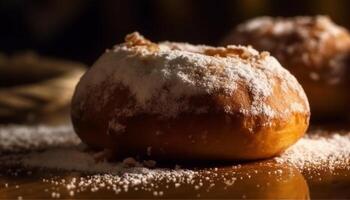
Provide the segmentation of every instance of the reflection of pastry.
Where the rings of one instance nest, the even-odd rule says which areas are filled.
[[[159,182],[155,181],[151,181],[143,186],[146,188],[153,188],[155,192],[162,191],[161,198],[192,198],[215,199],[227,198],[232,199],[310,199],[308,186],[302,174],[296,169],[292,167],[262,162],[258,164],[245,164],[238,167],[229,167],[206,169],[198,170],[197,174],[194,174],[190,182],[186,182],[175,184],[171,183],[172,178],[170,177]],[[134,191],[130,188],[132,192],[128,192],[120,195],[125,198],[153,198],[155,193],[146,191]],[[157,188],[152,187],[149,185],[155,185]],[[170,179],[170,184],[166,181]]]
[[[347,30],[334,24],[328,17],[322,16],[314,17],[274,18],[266,17],[262,17],[251,20],[238,26],[226,39],[224,44],[235,44],[252,45],[256,49],[270,51],[291,73],[297,77],[304,89],[310,101],[311,110],[314,117],[321,118],[344,115],[349,101],[349,77],[349,70],[350,64],[349,60],[350,50],[350,36]]]
[[[281,67],[277,60],[265,53],[260,53],[253,49],[241,46],[220,47],[198,46],[170,43],[156,44],[145,39],[136,32],[127,36],[125,43],[116,46],[102,55],[87,73],[83,76],[76,89],[72,103],[72,119],[75,130],[84,142],[93,147],[100,149],[106,148],[115,151],[118,156],[146,156],[170,159],[255,159],[271,157],[281,152],[299,139],[307,128],[310,114],[307,99],[303,90],[294,77],[286,70]]]
[[[164,197],[174,198],[199,197],[209,199],[213,198],[217,199],[221,198],[240,199],[310,199],[308,186],[302,174],[295,168],[282,165],[276,165],[263,162],[258,164],[245,164],[238,167],[228,167],[216,169],[203,170],[199,174],[199,178],[195,177],[193,182],[201,182],[201,187],[197,187],[190,184],[181,184],[181,186],[173,192],[169,194],[169,192],[163,188],[159,188],[159,190],[165,190]]]
[[[66,61],[44,58],[31,53],[13,55],[12,57],[0,56],[0,122],[34,122],[38,120],[42,117],[58,111],[68,106],[75,86],[80,77],[84,73],[84,68],[83,64]]]
[[[113,179],[108,177],[104,180],[103,176],[98,179],[88,178],[82,178],[82,183],[88,183],[81,186],[76,183],[71,184],[78,187],[74,189],[81,189],[81,192],[75,193],[74,198],[91,198],[91,195],[119,198],[127,199],[128,198],[155,198],[178,199],[188,198],[192,199],[196,198],[203,199],[296,199],[310,199],[308,186],[302,174],[294,168],[283,165],[277,165],[270,163],[261,162],[257,163],[215,168],[191,170],[183,169],[165,172],[162,173],[162,169],[149,170],[145,170],[144,174],[139,174],[136,172],[134,180],[132,175],[125,181],[119,181],[120,185],[112,182],[119,192],[110,191],[106,190]],[[96,186],[99,191],[91,193],[89,187],[89,182]],[[73,177],[69,176],[66,180],[69,184]],[[105,184],[104,188],[98,185]],[[145,179],[140,182],[141,177]],[[123,187],[128,189],[125,192]],[[99,182],[95,184],[95,180]],[[120,186],[122,189],[118,190]]]

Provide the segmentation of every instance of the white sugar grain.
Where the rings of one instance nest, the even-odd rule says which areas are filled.
[[[302,170],[315,169],[325,169],[332,170],[336,168],[346,168],[350,169],[350,132],[332,132],[317,130],[310,133],[300,140],[293,146],[280,156],[274,159],[279,163],[283,163],[290,164]]]
[[[42,125],[36,126],[12,125],[5,126],[0,126],[0,151],[17,151],[41,148],[42,149],[47,147],[60,146],[74,146],[80,143],[80,139],[74,134],[72,126],[68,125],[64,125],[55,127],[51,127]]]

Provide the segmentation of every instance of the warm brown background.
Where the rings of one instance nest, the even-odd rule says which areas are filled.
[[[0,52],[12,53],[29,49],[34,50],[44,55],[71,59],[90,64],[107,48],[122,41],[125,34],[137,30],[153,40],[163,40],[186,41],[194,43],[215,44],[233,27],[243,20],[262,15],[284,16],[328,14],[339,24],[350,27],[350,0],[306,0],[302,1],[268,0],[155,0],[40,0],[0,0]]]

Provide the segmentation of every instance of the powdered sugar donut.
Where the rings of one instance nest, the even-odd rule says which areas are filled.
[[[266,17],[261,17],[250,20],[240,25],[231,32],[225,40],[224,44],[234,44],[251,45],[261,51],[265,50],[270,52],[274,56],[298,79],[303,87],[309,99],[312,113],[315,118],[335,118],[338,120],[340,116],[344,116],[347,114],[349,98],[348,91],[349,91],[350,55],[350,35],[347,30],[335,24],[327,16],[316,16],[314,17],[276,18]]]
[[[271,157],[278,154],[297,141],[307,130],[310,115],[308,101],[302,88],[294,77],[280,65],[276,59],[265,52],[260,53],[251,47],[237,46],[220,47],[198,46],[182,43],[153,43],[145,39],[136,32],[127,36],[125,42],[105,52],[82,78],[77,86],[72,103],[72,121],[76,132],[85,143],[94,148],[112,150],[117,157],[134,156],[143,156],[164,159],[198,159],[209,160],[258,159]]]

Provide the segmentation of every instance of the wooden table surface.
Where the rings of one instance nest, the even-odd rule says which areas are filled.
[[[203,181],[204,186],[199,189],[194,188],[192,184],[182,184],[177,189],[173,186],[167,187],[167,183],[153,183],[159,186],[157,189],[164,192],[161,198],[267,198],[286,198],[291,199],[326,198],[339,199],[350,198],[350,174],[349,170],[337,170],[331,173],[324,172],[304,173],[292,167],[277,165],[265,161],[260,163],[247,164],[238,169],[231,168],[231,166],[219,167],[216,172],[219,176],[226,176],[227,180],[230,180],[230,176],[238,177],[236,181],[231,185],[223,182],[221,178],[214,180],[215,185],[211,187],[208,185],[213,182]],[[78,172],[64,172],[44,170],[30,170],[19,168],[1,168],[2,172],[0,178],[0,199],[33,199],[37,198],[42,199],[52,198],[53,193],[59,193],[59,198],[78,199],[101,198],[160,198],[149,191],[135,190],[131,188],[128,192],[122,192],[118,194],[106,187],[93,192],[89,186],[85,191],[75,192],[73,196],[64,185],[56,184],[54,180],[60,181],[64,180],[68,181],[74,178],[86,177],[88,175]],[[213,171],[214,169],[201,170],[206,171]],[[47,182],[44,180],[52,180]]]
[[[89,177],[92,174],[85,174],[81,172],[71,171],[61,171],[42,169],[28,169],[18,166],[5,166],[0,162],[0,199],[44,199],[53,198],[76,199],[107,198],[240,198],[305,199],[329,199],[339,199],[350,198],[350,168],[336,168],[332,170],[300,170],[293,167],[276,163],[270,160],[257,162],[244,163],[239,167],[233,167],[229,164],[221,164],[215,168],[209,167],[188,167],[189,169],[196,170],[200,173],[217,174],[206,181],[206,179],[201,179],[201,187],[197,188],[192,184],[182,184],[178,187],[176,187],[165,180],[161,182],[151,182],[146,184],[153,184],[161,194],[154,194],[154,192],[141,190],[136,187],[130,187],[127,192],[123,191],[118,194],[107,185],[96,190],[91,185],[84,189],[71,192],[62,181],[68,182],[75,178],[77,179]]]

